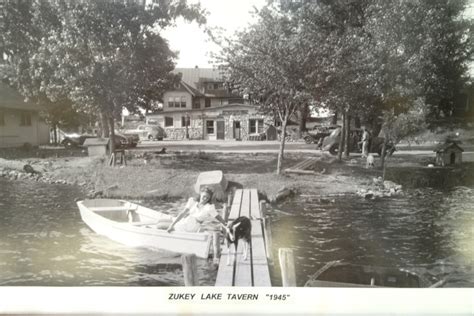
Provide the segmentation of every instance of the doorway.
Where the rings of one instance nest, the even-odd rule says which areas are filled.
[[[224,121],[216,121],[216,138],[219,140],[224,140],[225,138],[225,128]]]
[[[450,164],[455,164],[456,160],[456,156],[454,152],[453,151],[450,155]]]
[[[234,121],[233,124],[233,131],[234,139],[240,140],[241,138],[241,128],[240,121]]]

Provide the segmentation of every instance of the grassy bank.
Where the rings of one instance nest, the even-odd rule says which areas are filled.
[[[21,172],[24,164],[29,164],[42,175],[40,179],[48,179],[49,182],[83,186],[90,196],[99,193],[103,196],[118,198],[178,198],[192,195],[194,184],[200,172],[221,169],[232,187],[257,188],[262,195],[271,199],[284,187],[300,194],[315,194],[326,195],[331,194],[354,193],[362,186],[369,183],[377,171],[363,172],[362,162],[356,161],[349,165],[337,163],[332,158],[319,161],[313,167],[315,174],[309,175],[279,175],[275,174],[277,158],[277,154],[204,153],[206,152],[189,153],[151,154],[145,161],[140,152],[132,153],[127,160],[127,166],[108,167],[105,159],[95,159],[87,157],[58,157],[54,155],[46,159],[33,157],[11,160],[1,159],[0,169],[16,169]],[[288,153],[285,158],[283,167],[288,168],[312,156],[308,154]]]
[[[102,196],[114,198],[142,199],[147,198],[181,198],[193,195],[195,182],[200,172],[214,170],[222,170],[231,187],[257,188],[263,197],[273,201],[283,187],[299,194],[318,195],[324,196],[355,193],[362,189],[371,189],[374,183],[373,179],[382,175],[380,168],[366,169],[364,159],[355,156],[340,163],[335,158],[325,155],[319,158],[308,168],[314,174],[286,174],[276,175],[277,154],[264,153],[237,153],[173,152],[166,154],[148,153],[145,158],[142,151],[130,151],[126,166],[109,167],[105,158],[93,158],[81,156],[81,152],[76,153],[76,156],[63,157],[54,154],[48,158],[31,157],[12,160],[0,158],[0,173],[9,174],[12,169],[21,174],[13,178],[81,186],[89,196]],[[426,169],[427,164],[432,162],[433,154],[425,156],[415,155],[395,156],[388,159],[388,179],[398,182],[405,179],[395,177],[403,173],[408,178],[419,169]],[[458,173],[472,174],[472,164],[465,164],[455,169],[460,172],[441,172],[439,167],[423,173],[430,177],[437,176],[461,178]],[[309,154],[292,152],[285,155],[283,169],[292,167],[298,163],[313,156]],[[29,177],[23,172],[24,164],[30,164],[39,174]],[[442,183],[450,183],[442,179],[436,181]],[[466,167],[471,173],[462,170]],[[376,166],[380,162],[377,157]]]

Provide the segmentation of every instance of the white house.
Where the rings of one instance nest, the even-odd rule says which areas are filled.
[[[14,147],[21,146],[27,143],[34,146],[49,144],[49,126],[39,117],[39,106],[31,103],[25,102],[23,97],[16,91],[4,83],[0,83],[0,147]]]

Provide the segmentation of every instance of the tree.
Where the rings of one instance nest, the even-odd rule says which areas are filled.
[[[258,12],[258,22],[245,31],[238,34],[237,40],[228,43],[223,51],[222,62],[228,73],[228,81],[232,83],[233,87],[242,93],[249,94],[251,99],[263,113],[274,113],[281,122],[280,146],[277,165],[277,174],[281,173],[284,154],[286,129],[289,119],[297,109],[309,102],[310,96],[305,92],[303,83],[304,63],[300,55],[301,49],[297,36],[295,25],[287,16],[280,14],[270,5]]]
[[[160,30],[172,24],[178,16],[204,23],[205,19],[199,6],[190,6],[183,0],[161,0],[155,5],[146,9],[138,4],[124,4],[103,0],[101,1],[34,1],[31,7],[11,16],[13,22],[19,19],[31,35],[17,47],[13,45],[12,54],[13,68],[18,70],[12,80],[23,93],[38,98],[44,96],[53,103],[66,98],[72,101],[74,108],[86,113],[98,113],[103,127],[108,127],[110,139],[114,139],[114,119],[120,116],[123,106],[133,113],[139,105],[150,107],[154,100],[159,99],[165,90],[179,80],[178,76],[170,73],[174,67],[173,60],[175,56],[170,50],[167,43],[160,35]],[[30,18],[43,6],[47,6],[53,21],[59,21],[52,27],[46,27],[38,21],[43,21],[46,17],[38,13],[39,19]],[[10,23],[7,29],[12,40],[15,23]],[[22,48],[28,51],[24,54],[14,54]],[[114,142],[110,141],[112,153],[114,149]]]
[[[366,55],[367,37],[364,27],[367,17],[368,1],[322,1],[317,3],[313,2],[307,2],[295,13],[295,17],[300,23],[299,37],[309,59],[313,61],[308,67],[305,82],[307,90],[323,105],[342,116],[343,125],[338,155],[341,160],[344,148],[345,156],[349,156],[350,117],[367,110],[372,106],[366,102],[370,100],[367,87],[371,85],[370,79],[371,63],[370,56]]]
[[[419,2],[424,15],[419,21],[431,43],[422,51],[424,60],[422,72],[426,79],[423,89],[426,102],[430,107],[429,112],[430,120],[435,120],[443,116],[447,118],[452,116],[454,111],[455,99],[467,82],[469,77],[467,69],[472,57],[473,48],[472,43],[472,20],[467,19],[462,16],[467,6],[467,0],[451,1],[436,0],[432,1],[423,0]]]

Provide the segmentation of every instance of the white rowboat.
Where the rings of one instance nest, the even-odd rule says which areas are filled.
[[[94,231],[98,234],[103,235],[115,241],[128,246],[164,250],[179,253],[195,254],[197,257],[206,258],[209,256],[212,235],[206,232],[191,233],[187,232],[173,231],[169,234],[166,230],[154,228],[154,226],[160,218],[169,217],[169,215],[123,200],[103,199],[91,199],[77,202],[80,212],[82,220]]]

